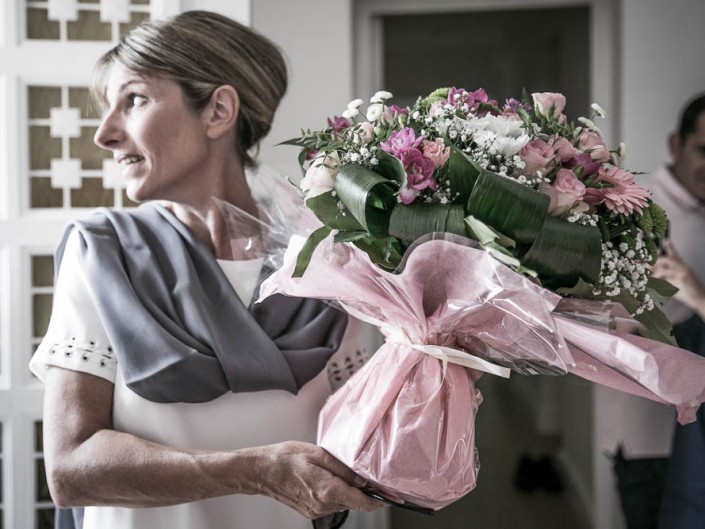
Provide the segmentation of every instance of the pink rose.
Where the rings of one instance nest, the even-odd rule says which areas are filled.
[[[421,144],[421,149],[425,157],[433,161],[436,168],[443,166],[447,161],[450,155],[450,149],[441,138],[438,138],[434,141],[423,140]]]
[[[539,173],[543,176],[555,166],[555,152],[553,147],[543,140],[536,139],[528,142],[518,154],[525,163],[525,168],[521,171],[525,175],[535,177]]]
[[[566,104],[566,100],[565,96],[559,93],[546,92],[542,93],[533,93],[532,96],[536,113],[541,116],[549,118],[558,119],[560,118]]]
[[[305,193],[306,199],[323,194],[334,189],[335,178],[341,167],[340,159],[336,151],[328,153],[322,153],[316,156],[299,185],[302,190]]]
[[[564,138],[560,137],[553,142],[553,147],[556,155],[560,160],[563,163],[567,162],[574,158],[578,156],[578,152],[571,142]]]
[[[578,146],[583,151],[590,154],[592,160],[601,163],[607,162],[610,157],[610,153],[603,140],[595,131],[585,129],[580,133],[578,140]]]
[[[581,200],[585,195],[586,191],[586,187],[576,176],[573,172],[567,169],[560,169],[557,174],[554,183],[545,189],[550,198],[550,202],[548,214],[554,216],[559,216],[571,210],[577,202]]]
[[[436,189],[437,183],[433,176],[435,169],[435,165],[433,161],[427,158],[417,149],[412,149],[402,156],[402,161],[407,177],[406,184],[400,189],[400,199],[405,204],[411,203],[418,195],[420,191],[427,188]]]

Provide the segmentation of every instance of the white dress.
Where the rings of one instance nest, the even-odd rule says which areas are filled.
[[[318,412],[331,390],[328,374],[338,379],[343,378],[368,356],[361,343],[364,333],[359,322],[351,320],[340,349],[329,362],[328,368],[304,386],[296,396],[282,390],[242,393],[228,393],[208,403],[156,403],[143,399],[126,386],[91,297],[90,289],[79,263],[79,242],[75,232],[68,240],[54,291],[54,306],[47,333],[30,362],[30,369],[42,380],[49,365],[91,373],[114,383],[113,428],[150,440],[179,448],[222,450],[268,444],[289,440],[315,442]],[[235,495],[167,507],[137,509],[117,507],[89,507],[85,508],[84,529],[148,529],[159,528],[182,529],[258,529],[311,529],[311,522],[283,504],[264,496]],[[249,302],[262,265],[256,261],[219,261],[220,266],[245,304]],[[386,526],[386,516],[380,511],[368,515],[352,512],[345,528],[382,528]]]

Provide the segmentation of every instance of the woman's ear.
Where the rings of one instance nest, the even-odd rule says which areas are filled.
[[[240,102],[238,94],[234,87],[227,85],[222,85],[215,89],[212,95],[208,107],[207,120],[207,134],[209,138],[216,139],[233,130],[239,113]]]

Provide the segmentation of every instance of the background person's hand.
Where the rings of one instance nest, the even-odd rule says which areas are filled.
[[[675,250],[670,240],[664,240],[664,255],[660,256],[652,268],[652,276],[663,279],[669,282],[680,290],[673,297],[699,313],[705,313],[705,286],[697,280],[693,272],[681,258]]]
[[[359,489],[365,482],[342,463],[323,449],[315,445],[302,442],[291,441],[263,447],[255,474],[260,478],[261,493],[271,497],[293,508],[309,519],[319,518],[346,509],[352,509],[368,512],[387,506],[381,502],[369,497]]]

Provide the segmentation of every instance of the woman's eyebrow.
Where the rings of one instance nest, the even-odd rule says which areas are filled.
[[[134,79],[130,79],[120,85],[118,89],[119,92],[122,92],[129,87],[136,84],[149,84],[149,83],[146,79],[142,78],[136,78]]]

